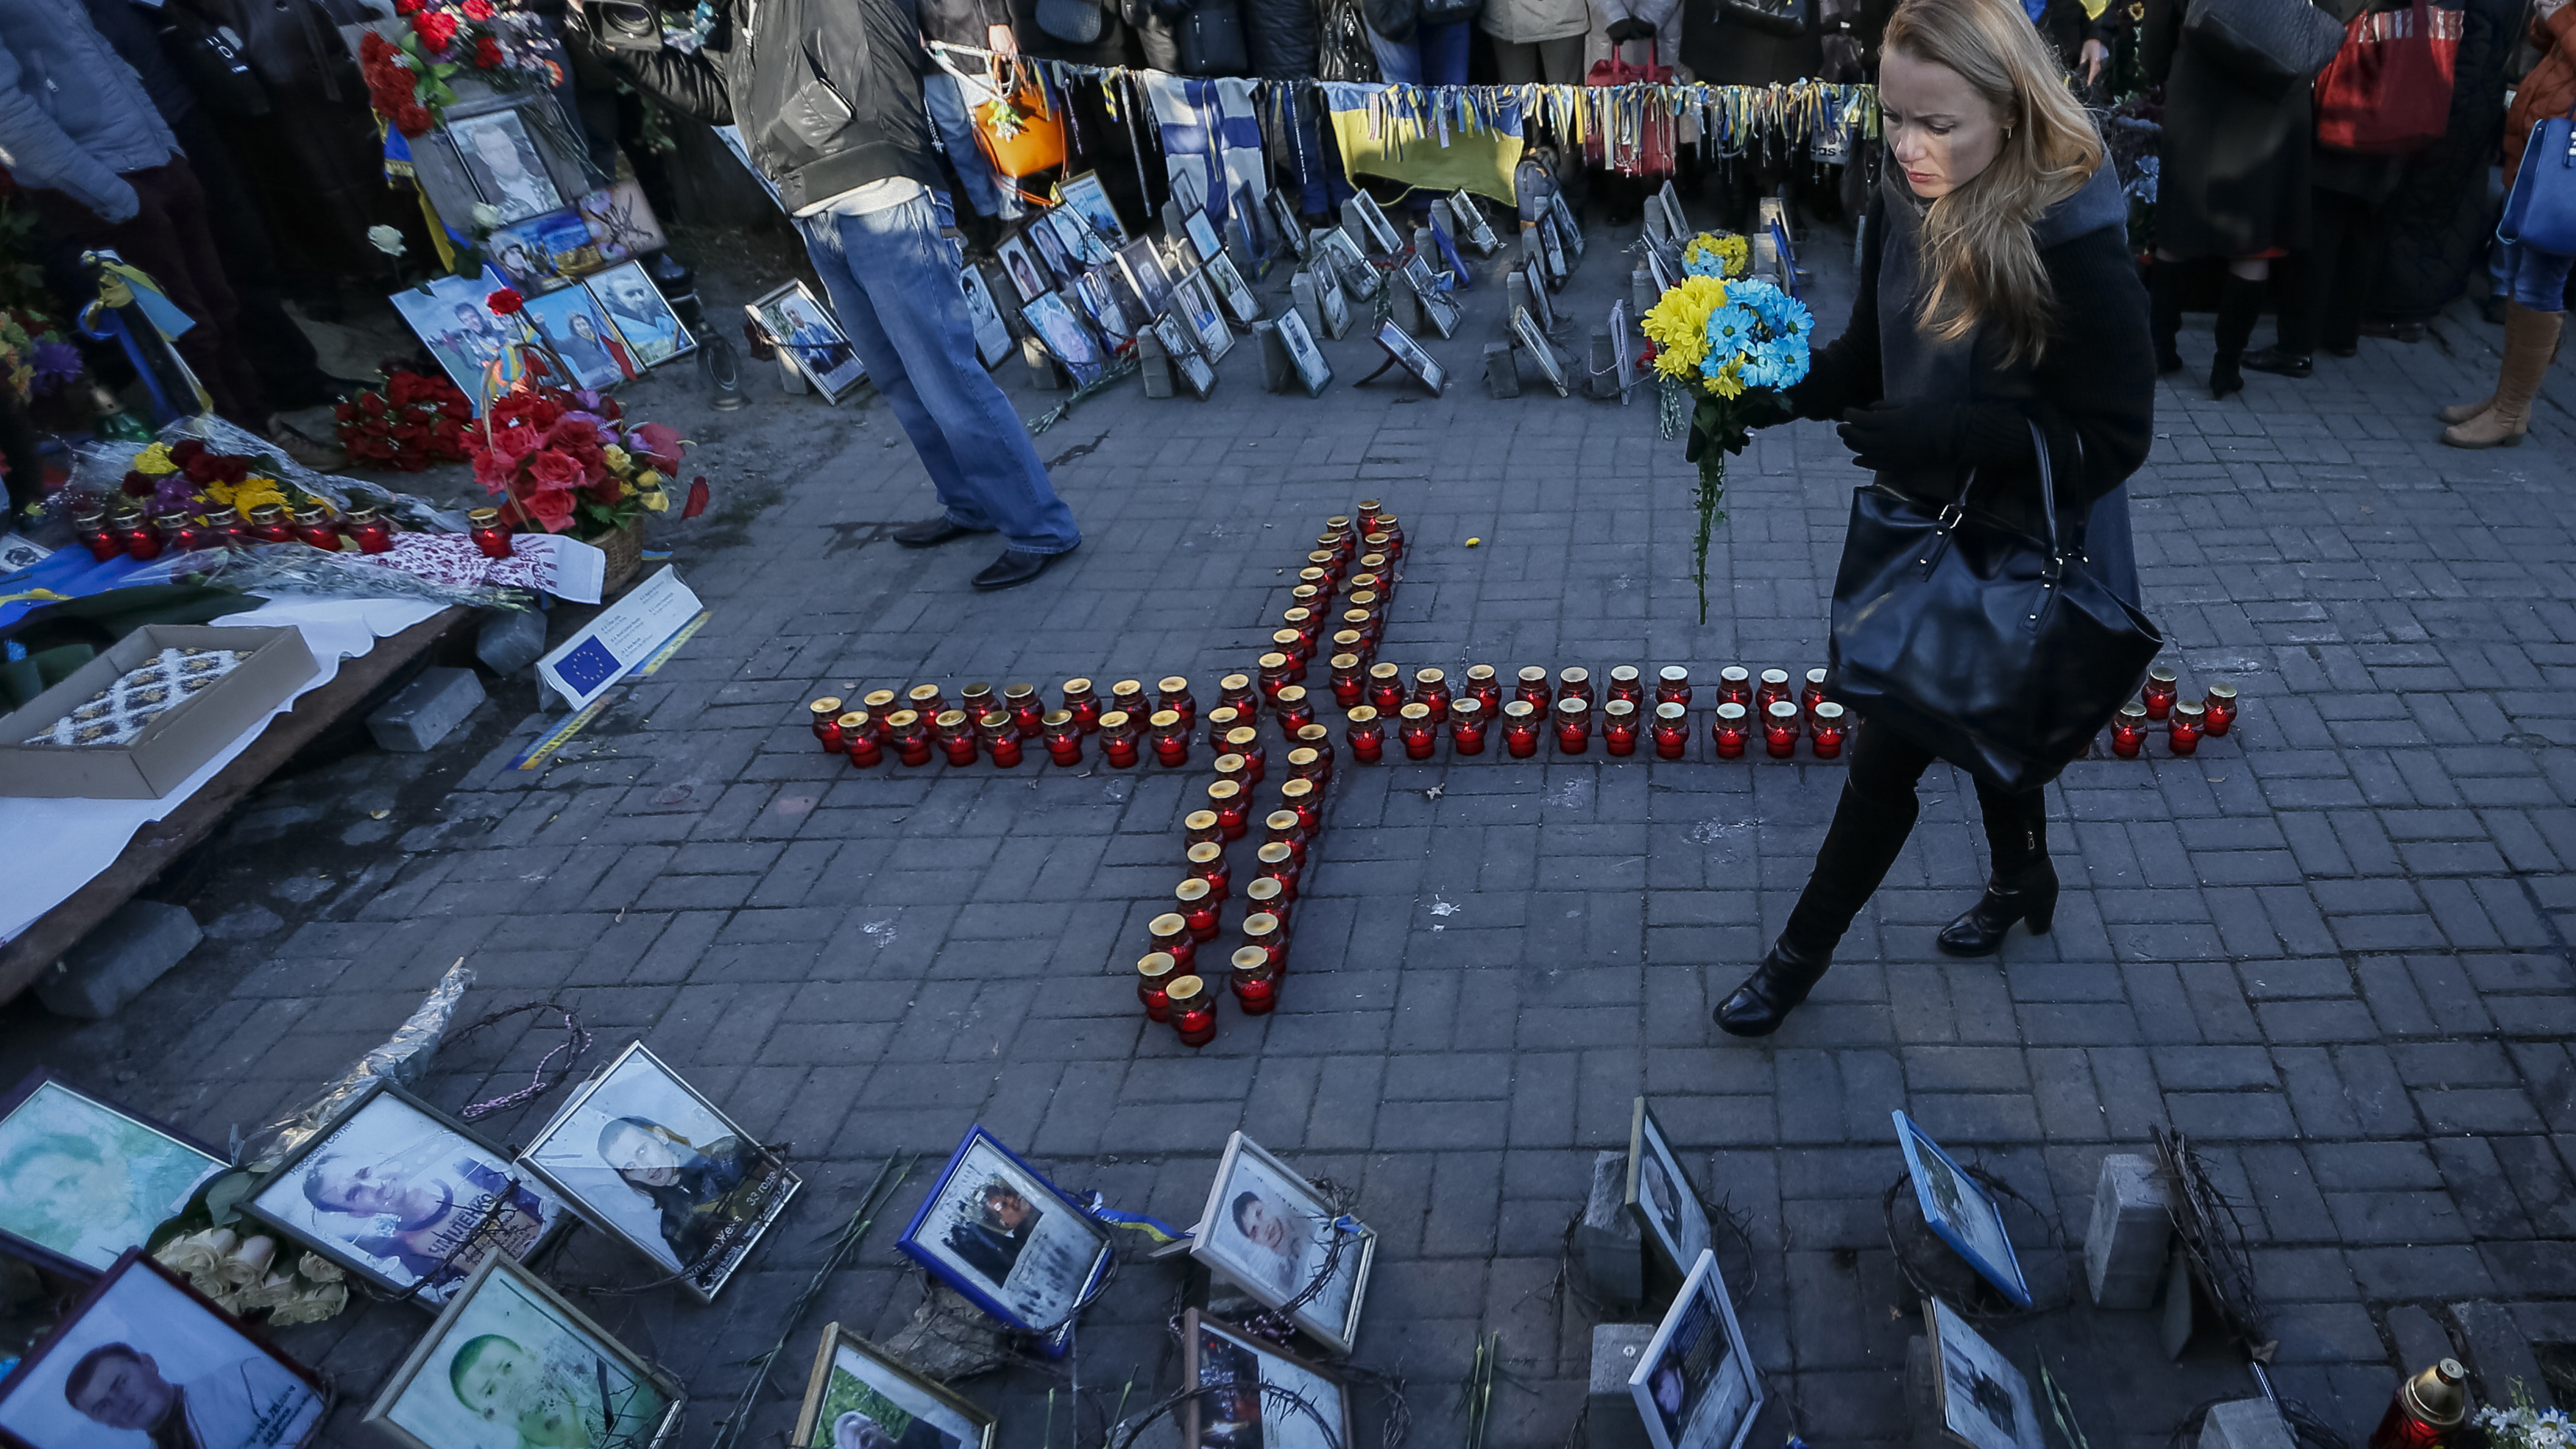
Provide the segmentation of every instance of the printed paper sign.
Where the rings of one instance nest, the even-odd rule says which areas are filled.
[[[667,565],[538,662],[539,677],[577,710],[597,699],[607,688],[698,614],[701,603]]]

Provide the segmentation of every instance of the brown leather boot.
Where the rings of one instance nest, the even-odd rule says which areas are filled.
[[[2563,313],[2532,311],[2512,302],[2507,309],[2503,350],[2494,404],[2485,414],[2444,429],[2441,441],[2450,446],[2472,449],[2519,445],[2529,426],[2530,404],[2556,351],[2563,324]]]
[[[2491,410],[2496,398],[2492,394],[2475,402],[2448,406],[2439,409],[2435,415],[2442,423],[2455,425],[2468,422]]]

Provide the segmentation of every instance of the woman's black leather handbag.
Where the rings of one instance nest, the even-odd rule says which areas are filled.
[[[2334,56],[2344,41],[2344,27],[2329,14],[2306,0],[2189,0],[2183,28],[2194,48],[2220,67],[2255,85],[2275,87],[2310,81]]]
[[[2016,792],[2043,786],[2076,758],[2137,688],[2164,641],[2154,623],[2107,588],[2058,529],[2047,440],[2034,422],[2032,430],[2048,537],[2039,541],[1970,507],[1973,474],[1955,501],[1937,509],[1877,482],[1857,489],[1831,610],[1831,694],[1863,715],[1866,729],[1890,726],[1991,784]]]

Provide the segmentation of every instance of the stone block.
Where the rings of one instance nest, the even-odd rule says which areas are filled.
[[[508,678],[527,669],[546,652],[546,620],[542,610],[486,610],[478,624],[475,648],[478,660],[499,677]]]
[[[1594,1299],[1626,1305],[1643,1299],[1643,1242],[1641,1229],[1624,1205],[1626,1154],[1624,1150],[1604,1150],[1597,1154],[1585,1211],[1575,1230],[1573,1245],[1576,1262]]]
[[[367,718],[367,727],[379,748],[393,752],[424,752],[436,747],[481,705],[486,697],[478,676],[470,668],[434,667],[425,670]]]
[[[1498,399],[1518,397],[1521,392],[1513,346],[1506,342],[1487,343],[1483,350],[1485,380],[1491,396]]]
[[[1155,333],[1149,329],[1138,332],[1137,339],[1139,369],[1145,395],[1153,399],[1168,399],[1174,395],[1174,378],[1167,351]]]
[[[1589,1382],[1589,1411],[1584,1424],[1590,1449],[1648,1449],[1650,1441],[1641,1415],[1627,1385],[1655,1332],[1656,1324],[1607,1323],[1594,1325]]]
[[[2207,1413],[2199,1439],[2199,1449],[2296,1449],[2296,1443],[2278,1406],[2264,1398],[2253,1398],[2214,1405]]]
[[[1641,319],[1661,298],[1655,287],[1652,274],[1649,268],[1641,265],[1631,271],[1631,302],[1632,320]]]
[[[1262,360],[1264,387],[1270,393],[1284,393],[1302,387],[1295,370],[1293,361],[1276,322],[1263,320],[1251,324]]]
[[[202,931],[184,906],[138,900],[128,902],[78,943],[38,980],[35,991],[41,1004],[59,1015],[89,1020],[106,1020],[179,962],[202,938]]]
[[[2401,1374],[2412,1374],[2454,1356],[2454,1348],[2448,1333],[2430,1313],[2418,1306],[2403,1305],[2389,1310],[2386,1319],[2389,1335],[2397,1345],[2397,1368]]]
[[[2451,1304],[2451,1312],[2466,1342],[2470,1364],[2477,1377],[2480,1403],[2510,1405],[2517,1384],[2528,1397],[2545,1408],[2551,1395],[2532,1350],[2510,1312],[2494,1302],[2474,1301]],[[2409,1365],[2410,1372],[2424,1365]]]
[[[1327,336],[1316,290],[1318,282],[1311,271],[1301,268],[1294,273],[1290,280],[1292,304],[1305,324],[1309,336],[1317,339]]]
[[[2109,1154],[2101,1164],[2085,1246],[2086,1277],[2095,1303],[2104,1308],[2142,1309],[2149,1308],[2164,1277],[2171,1230],[2170,1196],[2153,1160],[2136,1154]]]
[[[1029,385],[1037,391],[1063,391],[1068,385],[1068,380],[1036,335],[1032,334],[1022,339],[1023,360],[1029,371]]]

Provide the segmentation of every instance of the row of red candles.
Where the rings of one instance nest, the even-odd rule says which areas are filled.
[[[344,537],[362,553],[379,554],[392,549],[394,530],[365,505],[353,505],[343,521],[335,522],[319,508],[297,511],[290,521],[285,509],[274,503],[254,506],[246,522],[230,506],[212,506],[201,515],[180,515],[160,520],[135,508],[111,514],[97,504],[78,510],[73,519],[75,533],[97,562],[123,557],[146,561],[171,553],[300,541],[325,551],[342,552]]]
[[[2112,725],[2112,753],[2119,758],[2138,758],[2151,731],[2149,722],[2164,722],[2169,752],[2176,757],[2191,757],[2203,737],[2226,737],[2230,732],[2238,713],[2237,691],[2231,685],[2216,682],[2208,686],[2203,700],[2181,700],[2177,673],[2160,665],[2151,669],[2140,698],[2124,705]]]

